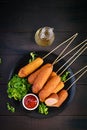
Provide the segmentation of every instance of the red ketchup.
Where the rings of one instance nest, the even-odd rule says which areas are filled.
[[[29,110],[34,110],[38,105],[38,97],[37,99],[36,95],[31,94],[27,94],[24,98],[23,100],[23,104],[26,109]]]

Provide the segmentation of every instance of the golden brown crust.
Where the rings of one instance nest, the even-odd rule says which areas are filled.
[[[36,58],[35,60],[21,68],[18,73],[18,76],[22,78],[22,77],[26,77],[27,76],[33,72],[43,64],[43,59],[41,58]]]
[[[42,69],[44,70],[40,71],[39,75],[37,76],[33,84],[32,89],[33,94],[34,93],[38,93],[43,87],[47,81],[49,77],[52,72],[53,68],[52,64],[50,64],[50,65]]]
[[[64,84],[61,80],[59,83],[53,91],[53,93],[58,93],[64,86]]]
[[[49,80],[48,81],[44,87],[39,93],[39,98],[41,102],[44,102],[47,97],[51,94],[53,93],[53,91],[56,87],[60,81],[61,80],[60,76],[55,76]]]
[[[45,103],[46,105],[51,107],[52,105],[58,102],[58,95],[56,93],[52,93],[49,97],[46,98]]]
[[[48,66],[50,66],[50,64],[48,63],[44,65],[40,68],[34,72],[30,75],[29,74],[28,81],[30,84],[33,84],[36,78],[39,74],[40,71],[43,71],[44,68]]]
[[[61,90],[58,94],[59,99],[57,103],[52,106],[56,107],[60,107],[64,102],[67,98],[68,96],[68,92],[67,91],[63,89],[64,90]]]

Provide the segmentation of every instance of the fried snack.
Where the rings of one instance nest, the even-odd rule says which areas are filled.
[[[68,96],[68,92],[67,91],[63,89],[64,90],[62,90],[58,93],[58,97],[59,99],[57,103],[52,106],[54,107],[60,107],[64,102],[67,98]]]
[[[64,86],[64,84],[61,80],[59,83],[53,91],[53,93],[58,93]]]
[[[56,93],[52,93],[45,101],[45,103],[46,105],[51,107],[52,105],[57,103],[58,101],[58,95]]]
[[[18,76],[22,78],[27,76],[33,72],[40,67],[43,63],[43,59],[39,57],[35,59],[35,60],[21,68],[18,73]]]
[[[42,69],[42,71],[40,71],[38,76],[36,78],[33,84],[32,89],[33,94],[34,93],[38,93],[43,87],[47,81],[49,77],[52,72],[53,68],[53,65],[51,63],[50,65]]]
[[[48,63],[44,65],[40,68],[34,72],[30,75],[28,77],[28,81],[31,85],[32,83],[33,85],[34,81],[38,75],[41,70],[42,72],[44,68],[50,65],[49,63]]]
[[[53,71],[50,76],[49,79],[49,81],[52,77],[57,75],[57,73]]]
[[[39,93],[39,98],[41,102],[44,102],[47,97],[51,94],[53,93],[53,91],[59,83],[61,79],[60,76],[55,76],[49,80],[48,81],[41,91]]]

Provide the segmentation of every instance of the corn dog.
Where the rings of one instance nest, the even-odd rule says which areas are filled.
[[[58,95],[55,93],[53,93],[45,100],[45,104],[48,106],[52,106],[52,105],[57,103],[58,101]]]
[[[64,84],[61,80],[59,83],[53,91],[53,93],[58,93],[64,86]]]
[[[50,75],[51,74],[53,69],[53,65],[51,63],[50,65],[42,69],[42,71],[40,71],[38,76],[36,78],[34,82],[32,87],[32,91],[33,93],[37,93],[41,90],[48,79]]]
[[[61,79],[60,76],[55,76],[49,80],[48,81],[41,91],[39,93],[39,98],[41,102],[44,102],[47,97],[51,94],[53,93],[53,91],[59,83]]]
[[[39,69],[34,72],[30,75],[28,77],[28,82],[31,84],[33,84],[35,79],[38,75],[41,70],[42,72],[44,68],[50,65],[49,63],[48,63],[44,65]]]
[[[53,71],[50,76],[49,79],[49,81],[52,77],[57,75],[57,73]]]
[[[67,98],[68,96],[68,92],[67,91],[63,89],[64,90],[62,90],[58,93],[58,97],[59,99],[57,103],[52,105],[54,107],[60,107],[64,102]]]
[[[33,72],[43,64],[43,59],[38,57],[38,58],[35,59],[35,60],[21,68],[18,73],[18,76],[22,78],[22,77],[26,77],[27,76]]]

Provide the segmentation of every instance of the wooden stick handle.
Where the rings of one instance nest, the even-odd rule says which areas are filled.
[[[68,42],[70,40],[77,35],[79,34],[77,33],[75,34],[60,44],[47,54],[42,58],[44,59],[49,56],[49,55],[60,47],[64,44]]]
[[[86,68],[87,68],[87,65],[85,66],[78,71],[67,79],[64,83],[65,83],[70,80],[70,79],[78,74]]]
[[[71,44],[77,36],[79,34],[77,34],[74,36],[73,37],[68,44],[62,51],[54,61],[53,64],[56,64],[57,61],[62,55],[65,51]]]
[[[79,79],[87,72],[87,69],[74,81],[66,90],[68,91]]]
[[[57,71],[57,74],[68,62],[70,62],[62,72],[59,74],[62,75],[66,69],[73,63],[74,63],[74,61],[87,49],[87,47],[84,46],[86,45],[87,43],[85,44],[64,64]],[[86,47],[83,49],[83,47]],[[83,49],[83,50],[82,49]],[[82,51],[81,51],[82,50]],[[81,52],[80,51],[81,51]],[[80,52],[80,53],[79,52]],[[78,53],[79,53],[79,54]],[[78,54],[78,55],[77,55]],[[76,56],[77,55],[77,56]],[[76,57],[75,57],[76,56]],[[74,57],[75,57],[75,58]],[[74,58],[74,59],[73,58]],[[73,60],[72,59],[73,59]],[[71,62],[70,62],[71,61]]]
[[[87,42],[87,39],[84,40],[84,41],[80,43],[75,47],[68,52],[63,56],[61,57],[57,60],[56,59],[56,63],[55,64],[60,61],[60,60],[64,58],[69,54],[79,47],[80,46],[86,42]]]

